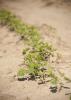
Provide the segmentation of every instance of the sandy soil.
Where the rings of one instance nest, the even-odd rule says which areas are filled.
[[[71,74],[71,19],[71,6],[70,2],[66,3],[56,2],[55,4],[54,0],[49,0],[52,2],[48,2],[45,0],[8,0],[3,0],[1,5],[0,7],[2,7],[10,10],[20,17],[23,21],[27,23],[32,24],[39,27],[42,32],[44,38],[47,42],[48,40],[58,48],[59,52],[61,52],[62,56],[62,61],[56,66],[62,69],[70,78]],[[60,92],[55,93],[57,94],[52,94],[49,90],[49,84],[38,86],[36,82],[32,81],[28,82],[27,81],[23,82],[19,82],[14,78],[19,66],[23,61],[22,51],[24,46],[23,41],[19,41],[19,39],[20,37],[16,35],[16,33],[11,32],[10,33],[6,27],[0,27],[0,100],[41,100],[62,100],[69,100],[69,96],[65,96],[65,93],[70,92],[71,92],[71,89],[67,90],[68,89],[64,89]],[[52,35],[48,35],[47,27],[45,26],[49,25],[57,29],[57,33],[55,37],[52,37]],[[71,88],[71,83],[67,83],[65,84]]]

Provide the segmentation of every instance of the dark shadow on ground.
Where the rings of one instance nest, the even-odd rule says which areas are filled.
[[[63,4],[67,5],[71,5],[71,0],[40,0],[44,3],[43,7],[47,7],[53,5],[63,5]]]

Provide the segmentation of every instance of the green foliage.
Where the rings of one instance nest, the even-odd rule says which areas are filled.
[[[52,77],[51,83],[54,85],[57,85],[58,81],[58,76],[57,78],[54,74]]]
[[[24,68],[20,68],[18,71],[18,76],[24,76],[27,72]]]
[[[69,100],[71,100],[71,96],[70,94]]]
[[[24,56],[29,50],[29,48],[27,48],[23,49],[23,52],[22,52]]]
[[[21,36],[21,40],[22,38],[26,43],[28,47],[29,48],[25,48],[23,51],[23,54],[25,58],[24,57],[24,61],[25,67],[28,69],[20,68],[18,71],[18,80],[20,80],[20,81],[24,79],[24,80],[28,78],[31,79],[29,78],[37,79],[37,76],[41,81],[43,83],[45,83],[46,79],[46,78],[50,78],[50,83],[51,81],[52,86],[50,87],[52,92],[56,92],[57,90],[57,84],[59,80],[55,73],[53,68],[49,65],[49,61],[51,56],[54,56],[54,52],[55,50],[52,46],[47,43],[42,41],[39,30],[37,30],[37,28],[33,26],[29,25],[28,25],[24,23],[14,15],[10,12],[4,9],[3,9],[1,10],[0,11],[0,25],[7,25],[7,27],[8,27],[10,31],[14,31],[20,35]],[[63,79],[67,81],[67,82],[71,82],[71,79],[70,79],[64,75],[65,74],[59,71],[60,76],[64,78]],[[54,33],[54,29],[53,31],[52,27],[48,27],[48,31],[50,32],[50,31]],[[27,78],[24,76],[28,75]],[[60,58],[60,55],[57,56]],[[70,99],[71,100],[71,96]]]
[[[49,77],[52,76],[53,78],[53,69],[50,67],[48,67],[47,73]]]
[[[1,10],[0,11],[0,24],[2,25],[6,25],[9,20],[9,17],[11,13],[10,12],[3,9]]]
[[[20,37],[24,37],[22,38],[28,42],[26,43],[32,44],[30,45],[35,45],[37,42],[38,44],[38,42],[40,39],[39,31],[33,26],[22,23],[23,22],[10,12],[6,10],[2,9],[1,11],[0,9],[0,21],[1,25],[5,25],[6,24],[9,28],[11,31],[15,31],[15,32],[20,34],[22,36]]]
[[[16,33],[21,33],[21,29],[22,23],[21,24],[20,20],[17,19],[16,16],[12,15],[14,16],[11,16],[9,22],[8,21],[8,25],[11,31],[12,30],[18,32]]]
[[[27,51],[23,54],[25,54],[25,63],[29,70],[29,74],[30,74],[36,77],[37,76],[41,76],[39,77],[46,76],[47,73],[47,76],[52,77],[53,77],[53,73],[52,69],[49,69],[48,66],[48,61],[50,57],[51,55],[52,57],[52,55],[54,51],[54,50],[51,45],[48,45],[48,43],[45,43],[41,42],[39,43],[28,50],[28,53]]]
[[[23,50],[23,53],[25,57],[24,62],[24,63],[28,69],[28,72],[27,72],[30,76],[34,76],[34,77],[38,76],[42,77],[43,80],[45,80],[45,76],[47,75],[48,77],[52,77],[53,84],[54,82],[55,84],[57,79],[53,73],[53,70],[52,69],[48,69],[48,64],[50,56],[53,56],[54,48],[53,50],[52,46],[47,43],[45,43],[42,41],[41,40],[40,32],[38,31],[36,27],[29,25],[23,23],[23,22],[10,12],[6,10],[2,9],[4,10],[0,10],[0,21],[1,25],[7,25],[10,30],[10,31],[14,31],[19,34],[20,34],[21,38],[25,41],[26,41],[27,44],[30,44],[31,48],[27,48]],[[18,71],[18,76],[24,76],[26,74],[26,70],[22,68]]]
[[[20,34],[21,36],[21,38],[22,36],[24,40],[28,42],[27,43],[33,44],[32,43],[34,44],[38,42],[39,40],[39,32],[38,34],[37,29],[32,26],[24,24],[16,17],[14,15],[12,16],[11,16],[9,21],[8,24],[8,25],[10,29],[11,30],[15,31],[15,32]]]

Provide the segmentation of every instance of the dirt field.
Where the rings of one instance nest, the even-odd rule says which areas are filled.
[[[32,24],[39,27],[45,40],[47,41],[49,40],[59,51],[62,55],[62,61],[56,66],[58,67],[64,71],[68,77],[71,77],[71,1],[69,0],[64,2],[55,0],[20,0],[2,0],[0,3],[0,8],[5,8],[11,11],[21,18],[20,19],[29,24]],[[65,83],[65,85],[70,87],[70,89],[64,89],[60,92],[58,92],[54,94],[50,92],[48,84],[42,85],[39,86],[36,82],[32,81],[28,82],[27,81],[23,82],[20,82],[15,79],[15,76],[19,67],[20,63],[21,65],[23,61],[22,49],[23,51],[24,46],[23,41],[19,41],[19,36],[16,35],[18,34],[9,31],[6,27],[0,27],[0,100],[69,100],[69,96],[66,96],[65,93],[71,93],[71,83]],[[52,35],[49,36],[47,30],[47,25],[49,25],[56,29],[57,31],[57,33],[55,37],[52,37]]]

